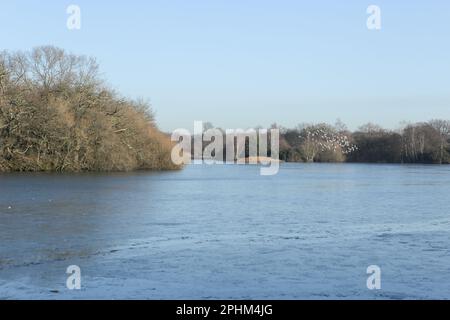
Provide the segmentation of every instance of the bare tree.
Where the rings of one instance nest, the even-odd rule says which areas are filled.
[[[377,134],[384,133],[385,131],[381,126],[369,122],[369,123],[366,124],[358,128],[358,131],[363,133],[372,134]]]
[[[313,162],[320,153],[329,153],[334,154],[334,159],[343,159],[343,155],[356,151],[357,147],[351,143],[347,135],[338,131],[332,126],[325,124],[319,124],[317,125],[312,125],[304,127],[300,133],[300,137],[302,140],[301,148],[305,156],[307,162]]]
[[[439,162],[441,165],[444,161],[444,155],[446,151],[445,151],[449,144],[450,134],[450,121],[446,120],[442,120],[437,119],[430,121],[431,126],[438,131],[440,138]]]
[[[411,124],[404,128],[402,135],[403,145],[402,150],[404,162],[409,162],[416,163],[414,162],[433,163],[439,161],[438,150],[441,143],[441,138],[439,133],[430,123],[417,123],[415,124]]]

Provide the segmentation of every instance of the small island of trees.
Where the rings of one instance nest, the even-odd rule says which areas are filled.
[[[30,52],[0,52],[0,172],[17,171],[124,171],[140,169],[162,170],[177,168],[172,164],[170,156],[172,144],[169,137],[157,129],[151,109],[147,103],[123,98],[107,87],[99,77],[98,66],[94,59],[67,53],[63,50],[52,46],[37,47]]]

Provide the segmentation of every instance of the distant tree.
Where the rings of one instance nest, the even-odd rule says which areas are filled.
[[[450,136],[450,121],[444,120],[440,120],[436,119],[431,121],[430,122],[431,126],[439,133],[440,140],[439,147],[439,162],[440,164],[449,162],[449,154],[448,152]]]
[[[364,125],[360,127],[359,126],[358,132],[369,134],[377,134],[384,133],[385,131],[382,127],[376,124],[370,123],[368,123]]]
[[[374,130],[373,129],[367,130],[367,126],[365,130],[356,132],[352,134],[353,143],[358,146],[356,151],[349,155],[348,161],[353,162],[380,163],[401,163],[402,145],[402,136],[396,133],[378,129]]]
[[[347,135],[339,132],[332,126],[325,124],[306,126],[301,132],[299,137],[302,139],[301,148],[302,152],[305,157],[306,162],[313,162],[314,160],[327,162],[332,161],[336,161],[340,162],[345,160],[345,155],[356,150],[357,146],[352,145]]]
[[[340,133],[348,132],[348,128],[346,124],[341,121],[341,119],[337,119],[334,125],[335,130]]]
[[[415,163],[438,163],[440,156],[441,137],[439,132],[429,123],[418,123],[409,125],[403,130],[403,152],[402,156],[404,162]]]

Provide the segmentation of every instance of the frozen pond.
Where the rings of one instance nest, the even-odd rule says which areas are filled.
[[[355,165],[351,164],[282,164],[278,176],[261,177],[256,166],[189,166],[180,172],[150,173],[57,175],[53,174],[0,174],[0,299],[87,299],[94,298],[171,299],[232,298],[255,299],[408,299],[450,298],[450,166]],[[66,288],[66,268],[71,265],[79,265],[82,276],[81,290],[71,291]],[[366,269],[369,265],[379,265],[382,271],[382,290],[368,290]]]

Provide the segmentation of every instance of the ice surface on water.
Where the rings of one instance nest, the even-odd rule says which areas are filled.
[[[88,299],[95,298],[193,299],[197,298],[310,299],[405,299],[450,298],[450,166],[421,166],[326,164],[282,164],[279,175],[271,177],[261,177],[256,166],[189,166],[181,172],[153,173],[56,175],[40,174],[16,174],[0,175],[0,298]],[[69,291],[66,287],[66,267],[77,264],[82,269],[82,291]],[[369,291],[366,286],[368,265],[379,265],[382,270],[382,291]]]

